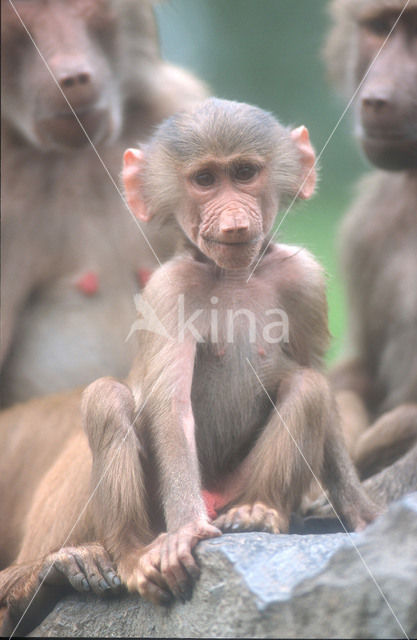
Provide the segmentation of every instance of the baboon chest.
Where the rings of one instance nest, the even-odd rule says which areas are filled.
[[[212,473],[219,471],[227,471],[233,468],[235,459],[240,459],[245,452],[253,443],[257,435],[265,424],[272,409],[266,390],[274,400],[279,382],[276,374],[280,348],[275,345],[267,350],[256,343],[245,342],[238,344],[211,344],[199,345],[196,357],[191,396],[193,412],[195,420],[197,445],[200,461],[204,469],[212,469]]]

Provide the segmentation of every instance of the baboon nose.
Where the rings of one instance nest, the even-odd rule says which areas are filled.
[[[91,73],[86,70],[81,70],[69,73],[63,73],[59,78],[59,84],[67,99],[75,109],[90,105],[97,99],[98,95],[97,88]]]
[[[61,79],[60,83],[62,88],[67,89],[74,86],[79,85],[84,85],[89,83],[91,79],[89,73],[83,72],[85,73],[80,73],[73,75],[69,75]]]
[[[384,133],[384,129],[392,129],[399,115],[395,113],[395,108],[390,96],[381,91],[377,92],[370,92],[364,95],[361,102],[361,115],[362,123],[369,133],[376,129]]]
[[[222,234],[232,235],[237,234],[246,233],[249,229],[249,222],[246,216],[228,216],[222,220],[220,224],[220,230]]]

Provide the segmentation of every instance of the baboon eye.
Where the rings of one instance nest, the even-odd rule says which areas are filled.
[[[245,182],[250,180],[258,173],[258,169],[256,166],[249,164],[237,166],[234,172],[234,177],[239,181]]]
[[[199,186],[206,187],[213,185],[215,181],[215,175],[210,171],[206,170],[198,172],[194,177],[194,180]]]
[[[388,18],[381,17],[377,18],[368,20],[365,24],[366,28],[374,34],[378,36],[384,36],[388,35],[391,30],[393,26],[393,21]]]

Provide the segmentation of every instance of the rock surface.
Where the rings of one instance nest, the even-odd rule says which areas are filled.
[[[196,552],[202,568],[202,575],[194,590],[192,600],[184,604],[176,603],[168,608],[155,607],[133,595],[105,601],[75,594],[64,599],[31,635],[47,637],[79,636],[90,637],[132,636],[141,637],[168,637],[379,638],[412,638],[417,636],[417,492],[392,505],[388,512],[361,534],[273,535],[262,533],[233,534],[201,543]]]

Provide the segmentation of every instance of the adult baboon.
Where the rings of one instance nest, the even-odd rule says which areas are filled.
[[[367,157],[377,168],[360,183],[356,199],[342,224],[341,251],[347,287],[351,357],[333,371],[333,383],[337,391],[348,445],[363,478],[371,476],[364,484],[372,494],[384,503],[417,488],[417,226],[416,222],[417,200],[417,1],[412,0],[335,0],[331,4],[333,22],[325,52],[330,75],[335,83],[349,98],[362,80],[355,104],[355,132]]]
[[[154,125],[172,112],[188,107],[205,95],[205,88],[189,74],[160,60],[154,16],[150,0],[31,0],[2,0],[2,232],[1,401],[5,405],[34,396],[86,383],[103,374],[125,375],[130,365],[131,343],[124,343],[135,314],[133,294],[141,288],[158,261],[122,201],[117,186],[123,149],[148,135]],[[147,230],[148,241],[161,261],[173,251],[173,240],[168,231]]]

